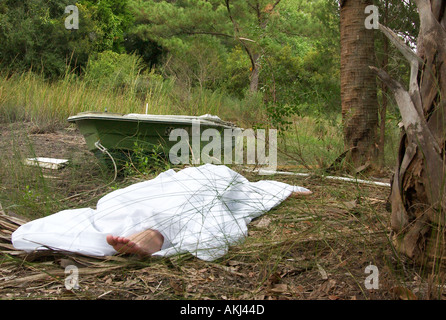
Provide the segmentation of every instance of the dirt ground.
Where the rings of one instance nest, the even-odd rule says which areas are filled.
[[[66,300],[81,299],[104,300],[116,299],[127,300],[226,300],[230,299],[253,300],[354,300],[433,299],[432,284],[420,275],[419,269],[394,251],[389,240],[390,232],[388,226],[389,212],[385,209],[389,188],[328,180],[317,176],[303,177],[276,175],[267,177],[312,189],[313,195],[289,198],[279,206],[251,223],[248,237],[244,243],[231,249],[225,257],[213,262],[205,262],[186,254],[170,258],[151,258],[141,259],[131,256],[119,256],[99,258],[65,253],[28,254],[15,250],[10,243],[10,234],[21,224],[30,219],[17,212],[8,200],[0,197],[4,210],[0,218],[0,299],[49,299]],[[51,180],[67,206],[84,207],[113,188],[130,183],[140,178],[124,177],[107,186],[93,156],[86,148],[83,138],[75,128],[71,127],[48,132],[40,132],[31,123],[2,126],[0,130],[0,148],[4,159],[13,159],[16,152],[22,157],[35,156],[71,159],[75,164],[60,170],[44,170],[44,176]],[[71,188],[69,179],[74,179],[73,170],[77,170],[75,176],[84,174],[99,177],[89,183],[78,183],[75,189]],[[5,194],[12,185],[4,173],[0,191]],[[260,180],[266,177],[239,171],[251,180]],[[76,266],[75,273],[69,273],[68,266]],[[96,185],[100,180],[105,187],[101,189]],[[104,179],[111,181],[112,173]],[[72,279],[77,279],[74,289]],[[434,298],[444,298],[441,293]]]

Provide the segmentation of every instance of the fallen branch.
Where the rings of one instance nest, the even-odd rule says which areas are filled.
[[[59,278],[67,276],[65,270],[53,270],[49,271],[42,271],[42,273],[32,275],[14,279],[0,283],[0,288],[15,287],[20,287],[25,285],[28,283],[33,283],[37,281],[45,280],[50,279],[48,280],[64,281]],[[116,269],[123,267],[119,265],[117,266],[111,266],[103,268],[79,268],[79,276],[91,275],[95,275],[104,273],[108,273]]]
[[[381,182],[377,181],[364,180],[353,178],[344,177],[330,176],[322,176],[322,178],[326,179],[344,181],[358,183],[363,184],[367,184],[386,187],[390,187],[390,183]],[[255,172],[257,172],[263,174],[275,174],[290,175],[295,176],[308,177],[312,175],[313,174],[305,173],[297,173],[291,172],[277,171],[261,169],[251,170],[246,169],[246,171]]]

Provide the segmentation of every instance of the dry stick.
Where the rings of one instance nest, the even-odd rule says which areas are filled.
[[[14,287],[22,285],[24,283],[33,282],[47,279],[47,278],[51,279],[55,279],[59,281],[58,277],[65,276],[66,274],[64,270],[52,270],[48,271],[37,269],[35,270],[41,273],[14,279],[6,282],[1,285],[2,288],[9,287]],[[121,268],[121,266],[110,266],[112,267],[98,268],[79,268],[79,275],[94,275],[109,272],[116,269]]]
[[[359,183],[364,184],[368,184],[387,187],[390,187],[390,183],[375,181],[364,180],[352,178],[345,177],[329,176],[322,176],[322,177],[327,179],[343,181]],[[246,171],[255,171],[264,174],[274,174],[291,175],[295,176],[308,177],[312,175],[308,173],[299,173],[291,172],[266,170],[262,169],[254,170],[250,170],[246,169]]]

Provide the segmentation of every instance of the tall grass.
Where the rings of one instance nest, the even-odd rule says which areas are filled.
[[[344,151],[344,141],[341,115],[325,119],[306,116],[297,116],[293,117],[289,129],[281,134],[278,153],[283,163],[288,164],[299,163],[301,167],[313,170],[326,169],[332,165]],[[399,128],[395,119],[389,119],[386,128],[386,142],[385,146],[383,168],[392,168],[396,162],[397,151],[399,136]]]
[[[21,121],[30,121],[39,126],[61,126],[65,124],[68,117],[80,112],[91,111],[105,111],[116,113],[143,113],[147,110],[151,114],[178,114],[199,115],[209,113],[234,120],[238,118],[236,114],[242,110],[244,102],[218,91],[209,91],[194,88],[187,92],[178,92],[174,79],[164,79],[152,73],[140,74],[137,79],[126,87],[106,87],[85,81],[74,74],[68,74],[62,79],[50,82],[31,72],[20,74],[0,74],[0,121],[6,122]]]
[[[0,95],[0,118],[4,120],[14,121],[18,120],[35,122],[39,124],[60,124],[65,121],[71,115],[85,111],[102,111],[106,108],[114,112],[132,112],[142,103],[133,95],[129,95],[124,91],[119,93],[112,90],[104,90],[98,91],[95,87],[90,87],[84,82],[79,80],[74,76],[69,76],[59,81],[53,82],[49,82],[43,79],[38,75],[29,72],[19,75],[15,74],[11,76],[0,75],[0,86],[1,90]]]

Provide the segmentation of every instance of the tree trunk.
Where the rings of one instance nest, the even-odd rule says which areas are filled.
[[[378,154],[379,163],[380,167],[384,167],[385,163],[385,139],[386,123],[386,119],[388,100],[388,89],[386,84],[382,82],[381,89],[381,96],[382,94],[381,105],[379,111],[379,117],[380,121],[379,125]],[[382,69],[387,72],[388,71],[389,55],[389,42],[388,38],[384,36],[383,39],[383,56],[381,64]],[[389,19],[388,14],[389,4],[389,0],[386,0],[384,4],[384,12],[382,18],[385,25]]]
[[[260,73],[260,69],[261,67],[259,62],[260,58],[260,54],[253,54],[252,61],[250,81],[250,92],[257,92],[258,90],[259,79]]]
[[[446,105],[445,98],[446,94],[446,0],[416,0],[420,16],[421,26],[417,46],[417,54],[408,48],[393,32],[382,26],[381,29],[411,63],[411,77],[408,91],[400,84],[392,79],[382,70],[374,69],[394,93],[402,118],[404,130],[400,143],[397,166],[392,180],[390,199],[392,209],[391,216],[391,224],[394,242],[399,251],[421,263],[434,262],[437,267],[444,257],[445,244],[444,240],[446,220],[445,212],[446,208],[445,181]]]
[[[364,164],[371,158],[376,157],[376,146],[378,119],[378,109],[376,76],[369,67],[374,65],[374,37],[373,30],[366,29],[365,24],[366,17],[365,8],[373,4],[373,0],[343,0],[341,4],[341,20],[340,24],[341,40],[341,97],[344,141],[345,149],[350,151],[349,161],[355,168]]]

